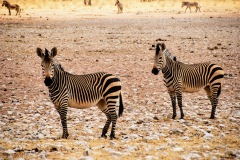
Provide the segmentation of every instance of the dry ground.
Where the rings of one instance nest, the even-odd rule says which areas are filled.
[[[37,2],[29,6],[26,1],[18,1],[23,3],[23,11],[21,16],[8,16],[6,8],[0,8],[0,159],[240,159],[240,133],[239,129],[240,119],[240,83],[239,79],[240,25],[240,16],[239,1],[210,1],[210,5],[203,1],[202,13],[184,13],[180,1],[157,1],[149,3],[125,3],[124,14],[116,15],[117,9],[112,7],[111,1],[94,3],[92,7],[85,7],[79,2],[73,7],[69,7],[72,1],[54,2],[44,1],[46,6]],[[117,140],[100,139],[101,130],[106,120],[105,115],[96,108],[81,110],[69,109],[68,116],[68,123],[70,135],[68,140],[59,139],[62,131],[59,117],[48,97],[48,91],[43,82],[40,60],[35,51],[37,47],[52,49],[55,45],[58,49],[57,60],[61,63],[65,70],[75,74],[83,74],[101,71],[105,71],[116,75],[121,79],[123,87],[124,115],[118,119],[116,132]],[[210,103],[203,91],[193,94],[183,94],[183,101],[185,116],[185,120],[171,120],[172,111],[169,97],[163,84],[162,75],[155,76],[151,74],[154,51],[149,49],[158,39],[165,43],[168,49],[177,56],[178,60],[187,63],[196,63],[208,61],[219,64],[225,70],[225,80],[214,120],[209,119],[211,110]]]

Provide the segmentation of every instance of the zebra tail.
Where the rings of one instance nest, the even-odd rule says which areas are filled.
[[[119,110],[118,117],[122,116],[122,114],[124,110],[122,99],[122,96],[120,92],[119,103]]]
[[[217,96],[218,98],[221,93],[221,83],[217,93]]]

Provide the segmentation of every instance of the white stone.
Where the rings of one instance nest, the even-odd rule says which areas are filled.
[[[110,149],[109,148],[109,153],[113,155],[120,156],[123,154],[121,152]]]
[[[7,111],[8,114],[11,115],[13,114],[13,111]]]
[[[9,149],[5,151],[5,153],[10,155],[16,153],[14,150]]]
[[[193,160],[200,159],[201,159],[201,156],[199,154],[195,153],[190,153],[186,155],[181,156],[183,157],[181,158],[184,160],[192,160],[195,159]]]
[[[214,138],[214,135],[206,132],[203,134],[206,134],[202,137],[208,140],[210,140]]]
[[[179,147],[175,147],[174,149],[173,147],[173,151],[178,152],[183,152],[185,150],[183,148]]]
[[[160,158],[153,156],[149,156],[151,155],[147,156],[146,155],[145,160],[158,160]]]
[[[94,160],[94,158],[90,156],[83,156],[78,160]]]

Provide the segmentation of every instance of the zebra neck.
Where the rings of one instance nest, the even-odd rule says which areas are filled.
[[[64,71],[62,67],[59,63],[54,63],[54,75],[52,79],[52,84],[48,87],[50,92],[56,90],[58,88],[62,88],[60,87],[64,85],[64,84],[60,82],[64,75],[66,75],[67,72]]]
[[[168,78],[171,74],[172,76],[172,70],[174,63],[174,61],[170,58],[167,56],[165,56],[166,60],[166,62],[165,66],[162,70],[163,75],[164,73],[164,78]]]

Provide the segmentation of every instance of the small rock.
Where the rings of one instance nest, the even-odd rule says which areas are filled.
[[[44,135],[40,133],[39,132],[38,137],[39,139],[43,139],[44,137]]]
[[[13,114],[13,111],[7,111],[8,114],[11,115]]]
[[[183,157],[181,158],[184,160],[192,160],[195,159],[193,160],[197,159],[201,159],[201,156],[199,154],[195,153],[190,153],[186,155],[181,156]]]
[[[182,134],[183,132],[181,129],[177,128],[173,129],[172,129],[168,132],[171,134]]]
[[[208,140],[210,140],[214,138],[214,135],[209,133],[205,132],[205,135],[202,137]]]
[[[79,159],[80,160],[94,160],[94,158],[90,156],[84,156]]]
[[[178,152],[183,152],[185,150],[183,148],[179,147],[175,147],[174,149],[173,147],[173,151]]]
[[[150,135],[152,136],[147,136],[142,139],[146,141],[153,140],[159,140],[159,136],[157,135]]]
[[[227,118],[232,122],[236,122],[237,121],[236,118],[232,117]]]
[[[4,152],[5,153],[9,155],[16,153],[14,150],[9,149]]]
[[[113,155],[120,156],[122,155],[122,153],[118,151],[113,150],[109,150],[109,153]]]
[[[151,155],[147,156],[146,155],[145,160],[158,160],[160,158],[153,156],[149,156]]]

